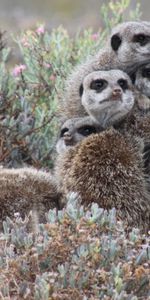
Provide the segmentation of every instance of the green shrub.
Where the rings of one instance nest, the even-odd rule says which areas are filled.
[[[16,47],[19,47],[22,60],[19,65],[9,67],[8,61],[12,50],[3,45],[3,34],[0,35],[0,49],[1,53],[0,74],[0,164],[10,167],[20,167],[25,164],[33,165],[36,167],[52,167],[53,155],[53,151],[58,128],[58,123],[56,111],[57,107],[57,102],[61,100],[61,96],[64,86],[65,79],[72,70],[73,66],[85,60],[89,55],[94,53],[100,49],[105,43],[105,39],[111,27],[124,19],[124,14],[129,5],[130,0],[123,0],[119,1],[110,1],[107,8],[106,4],[101,7],[101,12],[105,27],[104,29],[100,28],[98,32],[94,33],[90,28],[72,38],[68,35],[67,31],[61,27],[54,29],[50,34],[42,24],[34,30],[28,30],[15,39]],[[139,5],[132,14],[130,18],[137,19],[139,16]]]
[[[28,232],[28,227],[29,219],[22,220],[18,215],[14,221],[8,218],[4,224],[4,234],[0,234],[0,299],[7,299],[64,300],[128,300],[149,300],[150,270],[149,266],[150,256],[150,238],[140,234],[139,229],[134,229],[128,234],[124,231],[123,223],[116,220],[116,212],[114,208],[108,212],[98,207],[98,205],[93,203],[91,209],[86,209],[81,206],[75,194],[70,194],[67,206],[63,211],[59,211],[57,216],[56,210],[50,210],[47,215],[47,224],[36,225],[32,232]]]

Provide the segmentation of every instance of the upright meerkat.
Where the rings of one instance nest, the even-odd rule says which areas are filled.
[[[56,145],[56,150],[59,155],[69,148],[72,147],[82,140],[86,137],[92,134],[97,133],[103,130],[103,128],[96,122],[88,116],[87,117],[85,116],[86,117],[68,119],[62,126],[60,132],[59,138]]]
[[[134,105],[135,99],[133,91],[133,87],[130,79],[128,75],[124,72],[120,70],[111,70],[107,71],[96,71],[91,73],[84,78],[83,85],[83,92],[81,102],[85,109],[92,119],[99,123],[103,128],[107,128],[113,124],[117,121],[121,120],[126,117],[126,116],[132,109]]]
[[[94,71],[99,70],[120,69],[128,73],[129,73],[141,65],[150,61],[150,22],[126,22],[121,24],[117,26],[113,29],[107,44],[105,48],[101,50],[93,57],[89,59],[85,63],[78,66],[70,76],[66,83],[66,89],[63,102],[62,100],[59,108],[60,114],[66,115],[66,118],[77,117],[82,116],[87,114],[81,102],[81,97],[83,89],[83,86],[82,86],[84,78],[90,73]]]
[[[65,195],[69,192],[77,192],[81,197],[83,205],[87,205],[93,202],[97,202],[99,206],[108,209],[115,207],[119,218],[123,219],[129,225],[139,227],[143,229],[148,229],[150,225],[150,196],[147,191],[147,183],[143,173],[143,169],[142,148],[139,152],[139,146],[137,141],[132,142],[132,146],[131,144],[130,137],[124,136],[114,129],[110,129],[100,133],[89,136],[74,147],[66,151],[63,155],[59,157],[58,166],[56,164],[56,172],[62,191]]]
[[[148,64],[147,64],[138,69],[135,75],[135,86],[139,91],[141,93],[145,95],[149,98],[150,98],[150,63]]]
[[[143,138],[145,142],[150,140],[150,99],[146,96],[141,94],[135,90],[127,74],[120,70],[111,70],[107,71],[96,71],[86,76],[83,82],[83,92],[82,96],[81,101],[87,112],[90,116],[104,128],[112,126],[119,130],[123,133],[129,133],[136,136]]]
[[[51,174],[43,171],[39,171],[33,168],[10,169],[0,168],[0,184],[1,188],[0,199],[0,227],[2,227],[2,221],[5,220],[6,216],[13,217],[15,212],[19,212],[22,217],[29,213],[30,210],[36,211],[40,222],[45,220],[44,214],[50,209],[55,208],[59,209],[60,202],[59,204],[60,195],[57,191],[56,183],[54,179]]]

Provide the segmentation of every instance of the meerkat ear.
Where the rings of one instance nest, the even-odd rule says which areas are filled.
[[[83,84],[81,84],[79,88],[79,92],[80,98],[82,96],[83,92]]]
[[[117,51],[119,48],[122,42],[121,37],[120,39],[119,35],[115,34],[111,37],[111,46],[114,51]]]

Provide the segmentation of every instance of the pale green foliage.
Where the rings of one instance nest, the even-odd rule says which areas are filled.
[[[121,221],[117,221],[115,208],[109,211],[100,208],[97,204],[93,203],[90,209],[80,206],[80,201],[75,194],[68,195],[68,205],[57,215],[55,209],[48,211],[48,224],[37,224],[37,231],[29,232],[30,217],[26,217],[24,221],[17,214],[14,220],[7,219],[4,224],[5,232],[0,234],[0,243],[1,247],[0,256],[0,293],[2,299],[14,297],[18,299],[30,299],[42,300],[71,299],[83,299],[96,300],[100,299],[125,300],[148,300],[150,276],[149,260],[150,248],[150,239],[147,235],[142,235],[138,229],[133,229],[128,235],[124,229],[124,225]]]
[[[129,0],[122,0],[118,1],[112,0],[111,2],[110,0],[107,7],[105,4],[102,5],[101,10],[101,14],[104,21],[105,26],[105,30],[109,32],[111,29],[112,28],[119,23],[130,19],[131,20],[139,20],[141,15],[140,8],[140,4],[138,1],[135,8],[133,11],[128,12],[131,1]],[[128,16],[126,19],[126,15]]]

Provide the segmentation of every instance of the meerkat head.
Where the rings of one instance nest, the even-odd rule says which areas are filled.
[[[97,133],[103,130],[101,126],[97,123],[94,121],[88,116],[88,117],[75,118],[69,119],[65,122],[61,128],[60,135],[58,141],[56,145],[56,150],[59,155],[67,149],[75,145],[89,135]]]
[[[147,96],[149,99],[150,97],[150,63],[138,69],[135,75],[135,85],[138,90],[143,94]]]
[[[125,64],[126,66],[129,62],[130,63],[129,65],[136,63],[139,65],[143,63],[144,62],[148,62],[148,59],[150,62],[150,22],[145,22],[139,21],[141,22],[127,22],[120,24],[113,29],[111,35],[110,40],[109,42],[112,49],[117,56],[121,64]]]
[[[133,87],[130,79],[128,75],[124,72],[120,70],[111,70],[109,71],[97,71],[93,72],[86,76],[83,82],[83,92],[81,100],[82,104],[89,115],[103,127],[105,128],[113,124],[121,119],[126,116],[128,112],[130,112],[134,104],[134,100]]]

